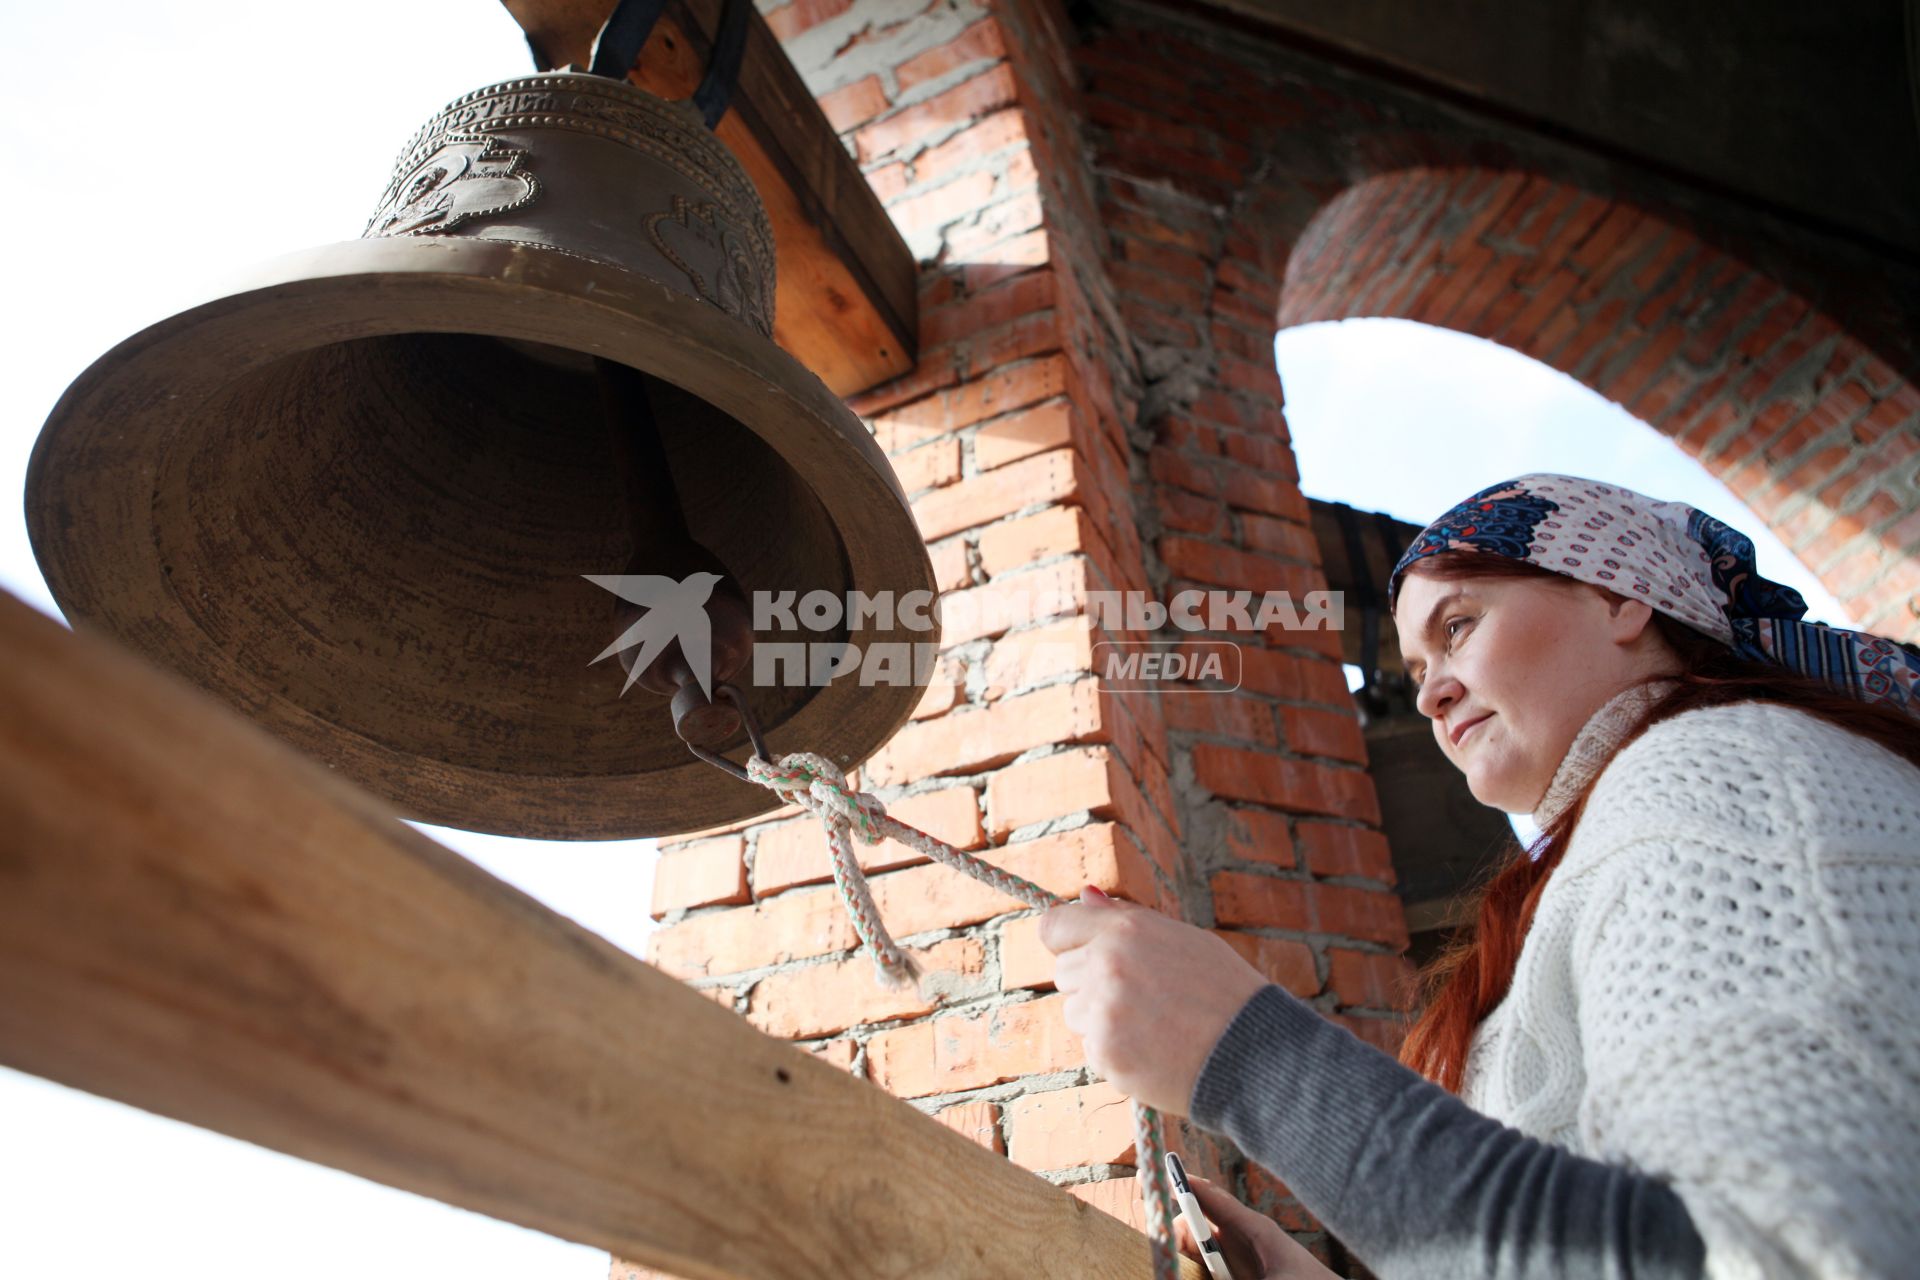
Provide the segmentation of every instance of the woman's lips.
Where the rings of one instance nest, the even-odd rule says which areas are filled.
[[[1452,741],[1457,748],[1472,730],[1487,719],[1491,717],[1493,713],[1485,713],[1475,718],[1465,722],[1452,731]]]

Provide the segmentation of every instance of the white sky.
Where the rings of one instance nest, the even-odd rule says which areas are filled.
[[[227,0],[103,1],[95,5],[16,5],[0,55],[0,162],[11,178],[7,306],[0,308],[0,494],[0,587],[54,613],[28,548],[18,497],[34,435],[63,388],[113,343],[205,294],[222,274],[279,253],[357,235],[405,138],[448,99],[531,68],[522,37],[502,7],[472,0],[336,0],[318,12]],[[73,1280],[139,1275],[149,1280],[323,1280],[444,1273],[470,1280],[601,1280],[605,1255],[0,1069],[0,1275]],[[1494,479],[1531,470],[1574,471],[1695,503],[1756,535],[1763,570],[1814,595],[1735,499],[1653,432],[1559,374],[1485,342],[1374,320],[1290,331],[1278,345],[1306,491],[1419,521]],[[542,844],[428,829],[489,869],[637,954],[644,948],[650,843]]]

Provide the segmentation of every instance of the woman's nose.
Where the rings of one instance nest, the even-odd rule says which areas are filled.
[[[1457,702],[1462,692],[1462,688],[1458,680],[1445,673],[1430,673],[1416,697],[1416,708],[1419,713],[1431,719],[1437,720],[1445,716],[1448,709]]]

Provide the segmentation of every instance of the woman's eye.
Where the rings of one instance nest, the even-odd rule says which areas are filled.
[[[1457,637],[1457,628],[1468,624],[1471,620],[1463,616],[1449,619],[1445,626],[1445,632],[1449,647]]]

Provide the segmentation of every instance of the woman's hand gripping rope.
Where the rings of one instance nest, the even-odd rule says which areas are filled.
[[[834,879],[860,939],[874,959],[882,983],[906,987],[919,981],[919,966],[895,944],[881,919],[851,843],[855,832],[864,844],[892,838],[937,862],[953,867],[1034,908],[1050,908],[1064,900],[1031,882],[959,850],[889,816],[880,800],[850,788],[840,768],[815,753],[790,753],[773,762],[755,754],[746,764],[747,778],[821,817],[826,830]],[[1157,1111],[1135,1102],[1136,1166],[1146,1207],[1156,1280],[1172,1280],[1180,1275],[1179,1254],[1173,1234],[1174,1206],[1165,1180],[1163,1135]]]

